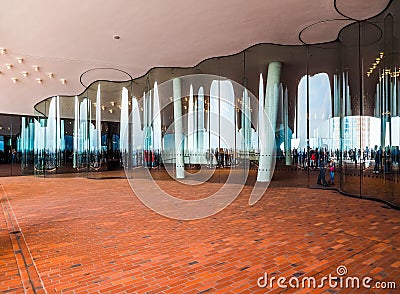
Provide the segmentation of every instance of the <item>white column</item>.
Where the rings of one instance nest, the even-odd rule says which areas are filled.
[[[80,127],[79,118],[79,101],[77,96],[75,96],[75,100],[74,117],[74,124],[73,143],[73,168],[76,168],[77,166],[77,162],[79,149],[78,145],[79,141],[79,125]],[[100,105],[97,106],[100,107]]]
[[[198,119],[197,127],[198,131],[198,150],[201,154],[205,149],[204,144],[204,136],[205,132],[204,125],[204,109],[205,111],[204,104],[204,91],[203,87],[200,87],[198,91],[198,100],[197,107],[198,113],[197,111]]]
[[[251,145],[251,122],[250,101],[247,89],[244,89],[242,99],[241,112],[242,110],[242,136],[243,136],[242,140],[243,140],[241,148],[246,154],[249,150]]]
[[[147,140],[147,135],[148,117],[147,118],[148,109],[147,98],[145,93],[143,93],[143,142],[144,150],[146,150],[148,149]]]
[[[349,78],[348,76],[349,74],[347,70],[345,73],[345,104],[346,110],[345,115],[348,116],[352,116],[351,101],[350,93]]]
[[[173,88],[174,108],[174,112],[175,146],[175,150],[176,172],[176,177],[180,179],[185,177],[184,169],[183,146],[183,138],[182,131],[183,133],[182,122],[182,115],[181,92],[181,81],[178,77],[173,80]]]
[[[339,117],[340,115],[340,101],[339,97],[340,85],[340,79],[338,75],[336,74],[334,74],[333,79],[334,84],[333,87],[334,105],[334,117]]]
[[[96,153],[101,153],[101,97],[100,82],[98,85],[96,101],[96,144],[97,142],[96,147],[95,149]]]
[[[190,88],[189,101],[188,105],[187,126],[188,126],[187,130],[188,150],[189,156],[192,156],[194,153],[194,138],[195,134],[194,133],[194,106],[193,87],[191,83]]]
[[[292,165],[291,164],[291,158],[290,154],[291,150],[291,139],[289,135],[289,127],[288,108],[288,91],[287,86],[284,92],[283,111],[284,130],[284,134],[285,158],[285,164],[288,166]]]
[[[397,116],[398,115],[397,112],[398,112],[397,107],[396,82],[396,77],[393,82],[392,80],[390,83],[391,87],[391,95],[392,99],[391,106],[392,106],[391,117]]]
[[[264,92],[263,79],[262,74],[260,74],[259,85],[259,94],[258,98],[259,100],[258,119],[259,151],[260,156],[259,157],[259,165],[257,177],[257,182],[268,182],[267,177],[265,169],[266,167],[266,130],[264,120],[265,122],[266,118],[264,107]]]
[[[198,104],[197,100],[194,100],[194,114],[193,118],[194,122],[194,129],[193,142],[195,157],[195,163],[199,163],[198,150],[198,125],[197,112]]]
[[[132,126],[131,131],[132,129],[131,140],[131,148],[133,155],[132,153],[133,166],[138,166],[138,152],[139,150],[143,150],[143,133],[141,128],[141,124],[139,106],[136,97],[132,96],[132,101],[131,122]]]
[[[128,105],[128,91],[124,86],[122,90],[121,106],[120,127],[120,152],[125,160],[129,149],[129,133],[128,128],[129,128],[128,124],[129,120]],[[124,162],[125,165],[128,162]]]
[[[162,148],[162,140],[161,121],[160,104],[158,88],[157,82],[156,81],[154,85],[154,89],[153,112],[153,120],[152,118],[153,124],[153,145],[154,151],[161,152]]]
[[[61,156],[60,152],[61,146],[61,122],[60,109],[60,105],[59,96],[57,96],[56,99],[56,122],[56,155],[57,165],[58,167],[61,163]]]
[[[267,79],[264,112],[261,102],[260,105],[261,107],[259,123],[260,141],[260,153],[259,166],[257,178],[257,181],[262,182],[270,182],[272,175],[273,162],[273,157],[275,145],[275,135],[277,114],[278,106],[280,77],[282,64],[279,62],[271,62],[268,67],[268,74]],[[262,81],[262,77],[260,77],[260,82]]]

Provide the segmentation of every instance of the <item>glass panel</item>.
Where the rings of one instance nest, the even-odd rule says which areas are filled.
[[[208,59],[191,68],[154,68],[146,75],[133,81],[121,82],[98,81],[90,85],[81,95],[74,97],[51,97],[36,105],[35,117],[17,117],[16,122],[8,116],[0,115],[0,175],[24,174],[49,175],[72,172],[95,178],[125,176],[123,167],[131,171],[136,168],[165,175],[165,169],[170,169],[176,177],[180,173],[195,173],[201,168],[213,169],[211,180],[223,182],[228,172],[234,170],[238,175],[250,167],[250,185],[268,179],[276,162],[273,184],[278,185],[295,185],[315,187],[317,182],[324,184],[321,173],[325,170],[325,179],[343,192],[359,196],[376,198],[398,204],[399,172],[400,118],[399,53],[399,2],[395,1],[384,13],[370,20],[349,25],[341,31],[338,41],[324,44],[297,46],[283,46],[268,44],[259,44],[234,55]],[[332,165],[336,176],[333,181],[330,171]],[[192,74],[198,75],[199,79],[187,78]],[[267,136],[270,127],[273,135]]]

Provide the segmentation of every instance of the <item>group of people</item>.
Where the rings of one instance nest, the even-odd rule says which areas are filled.
[[[219,168],[223,168],[227,166],[231,166],[235,163],[233,162],[234,160],[233,151],[229,149],[225,148],[215,148],[214,153],[214,157],[216,161],[216,167]],[[211,161],[212,160],[212,156],[210,156]],[[212,165],[212,163],[209,164]]]
[[[331,185],[335,185],[334,181],[335,171],[335,160],[334,158],[330,158],[330,160],[327,165],[330,177],[329,181],[327,182],[325,174],[326,174],[326,165],[322,159],[319,163],[319,174],[317,180],[317,184],[325,186]]]
[[[361,163],[363,164],[366,162],[373,161],[374,163],[373,173],[391,173],[394,166],[398,166],[400,161],[400,155],[399,146],[385,147],[386,148],[379,147],[376,145],[372,150],[367,147],[363,150],[359,149],[348,149],[343,152],[343,160],[351,160],[357,167],[357,163]]]
[[[333,151],[329,151],[325,149],[321,148],[321,149],[317,148],[314,150],[309,150],[310,156],[308,156],[308,151],[304,148],[303,150],[295,148],[292,151],[292,164],[304,168],[309,167],[314,170],[318,169],[321,160],[326,166],[331,159],[339,160],[339,150]]]

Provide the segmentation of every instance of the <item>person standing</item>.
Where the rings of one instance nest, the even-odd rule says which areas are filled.
[[[330,185],[335,185],[334,181],[335,167],[335,163],[334,158],[331,158],[329,165],[330,179]]]
[[[317,181],[317,184],[320,185],[327,186],[327,184],[325,176],[325,170],[326,172],[325,166],[323,160],[320,160],[319,163],[319,173]]]

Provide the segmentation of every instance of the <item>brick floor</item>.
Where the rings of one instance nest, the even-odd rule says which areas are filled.
[[[326,284],[322,289],[282,289],[278,287],[260,289],[257,285],[258,278],[267,272],[270,277],[313,277],[319,279],[330,274],[335,275],[338,265],[346,265],[348,272],[347,276],[372,277],[374,281],[393,281],[400,286],[400,213],[380,203],[347,197],[333,191],[309,189],[305,188],[272,186],[255,206],[247,206],[251,187],[247,186],[232,204],[217,214],[201,220],[189,221],[174,220],[161,216],[144,206],[132,192],[127,181],[123,179],[92,180],[83,178],[37,178],[36,177],[0,178],[5,191],[2,197],[3,212],[7,210],[6,203],[8,199],[29,253],[47,293],[260,293],[269,292],[334,293],[342,291]],[[7,220],[7,214],[3,213],[0,219],[0,292],[13,293],[23,293],[24,287],[21,266],[13,249],[12,236]],[[217,189],[220,184],[212,183],[186,188],[180,184],[160,180],[160,184],[170,191],[178,191],[183,195],[204,195],[208,191]],[[396,293],[395,290],[345,289],[344,293]]]

